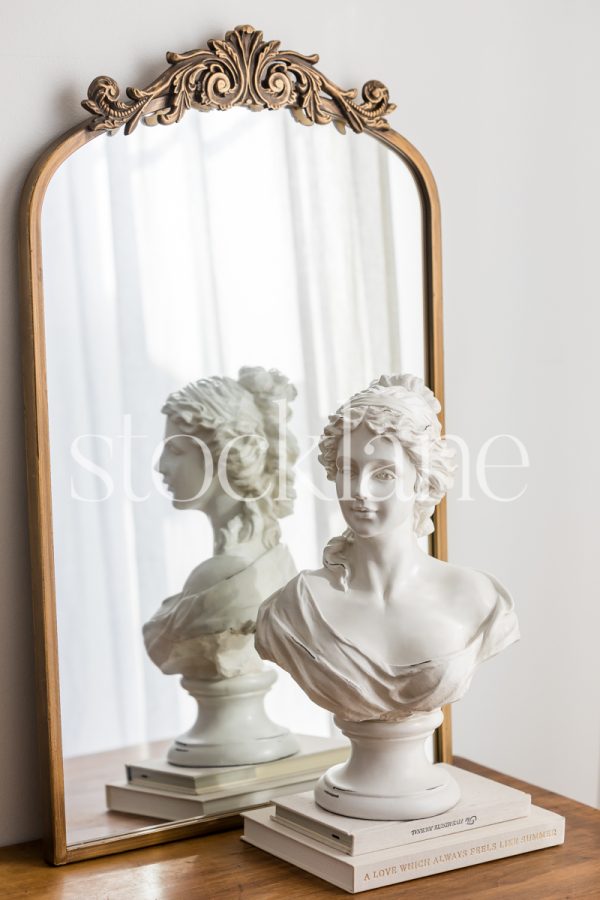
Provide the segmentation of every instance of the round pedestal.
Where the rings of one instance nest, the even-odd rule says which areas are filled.
[[[443,767],[429,762],[425,750],[427,739],[444,719],[440,709],[432,712],[416,714],[400,722],[371,721],[351,722],[335,719],[337,725],[351,741],[351,756],[346,763],[334,766],[321,777],[315,789],[315,800],[324,809],[349,817],[379,820],[410,820],[438,815],[448,810],[458,802],[460,793],[457,783]]]
[[[294,736],[286,729],[272,722],[264,710],[264,697],[276,679],[276,674],[271,669],[221,680],[181,679],[181,684],[198,703],[198,715],[193,727],[175,740],[168,752],[167,759],[171,764],[193,767],[243,765],[266,762],[290,756],[298,751],[299,746]]]

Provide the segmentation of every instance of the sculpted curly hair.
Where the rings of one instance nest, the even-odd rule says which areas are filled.
[[[198,436],[205,442],[216,465],[224,458],[227,482],[236,497],[242,501],[241,520],[237,522],[236,539],[244,542],[252,537],[259,522],[263,523],[262,541],[266,548],[274,547],[280,540],[279,519],[292,513],[295,495],[293,466],[299,453],[296,439],[287,426],[291,413],[290,404],[296,397],[296,389],[282,373],[275,369],[267,370],[261,367],[242,367],[237,379],[219,376],[198,380],[169,395],[161,411],[179,427],[181,433]],[[217,552],[222,552],[230,535],[224,530],[217,542]]]

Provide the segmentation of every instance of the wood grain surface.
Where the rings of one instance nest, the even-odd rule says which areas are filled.
[[[5,898],[42,898],[66,900],[212,900],[298,900],[349,896],[345,892],[242,842],[239,831],[191,839],[55,868],[43,863],[39,844],[25,844],[0,850],[0,897]],[[398,897],[445,900],[570,900],[574,898],[600,898],[600,811],[461,759],[456,759],[454,764],[532,793],[534,803],[564,815],[567,820],[565,845],[378,889],[371,895],[379,900]]]

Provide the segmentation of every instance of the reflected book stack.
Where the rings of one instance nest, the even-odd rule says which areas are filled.
[[[311,789],[325,769],[346,759],[349,752],[348,744],[344,739],[297,735],[301,750],[292,756],[270,762],[251,765],[200,768],[176,766],[162,759],[148,760],[126,765],[127,782],[106,784],[106,800],[108,808],[115,811],[165,820],[175,820],[233,813],[268,803],[276,797]]]
[[[552,812],[533,806],[528,794],[458,768],[448,766],[461,789],[461,801],[446,813],[431,818],[402,822],[367,821],[336,815],[317,806],[311,793],[301,793],[278,800],[272,807],[244,813],[244,840],[349,892],[354,893],[557,845],[564,842],[564,818]]]

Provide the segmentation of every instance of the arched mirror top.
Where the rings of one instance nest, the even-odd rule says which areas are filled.
[[[418,184],[426,216],[431,219],[429,230],[435,238],[433,253],[438,269],[440,260],[439,233],[439,199],[434,178],[424,157],[406,138],[392,128],[387,117],[397,109],[390,101],[388,88],[381,81],[369,80],[362,87],[362,102],[357,102],[358,90],[341,88],[318,69],[319,55],[280,50],[280,41],[264,41],[262,32],[249,25],[241,25],[226,33],[224,38],[207,40],[207,48],[178,53],[169,51],[165,56],[170,66],[145,88],[127,87],[123,100],[118,83],[112,78],[101,74],[92,81],[82,105],[92,116],[59,137],[41,155],[32,168],[24,188],[21,207],[22,215],[28,220],[32,210],[40,205],[48,182],[56,170],[72,153],[99,134],[123,131],[129,135],[142,123],[148,126],[177,124],[190,109],[203,112],[226,111],[235,107],[243,107],[255,112],[288,109],[296,121],[305,126],[332,124],[344,134],[347,127],[356,133],[366,133],[377,138],[404,158]],[[441,285],[435,284],[435,304],[441,304]]]

